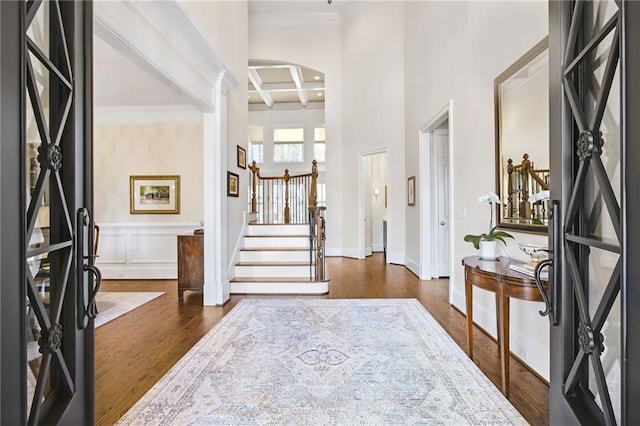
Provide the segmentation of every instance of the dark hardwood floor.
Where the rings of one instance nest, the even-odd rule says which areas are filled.
[[[95,330],[95,363],[96,421],[98,425],[112,425],[139,399],[206,333],[244,296],[233,296],[224,307],[203,307],[201,293],[186,292],[183,304],[177,301],[177,281],[122,280],[124,281],[104,281],[102,291],[164,291],[166,294]],[[417,298],[461,347],[466,351],[466,321],[464,315],[448,304],[448,280],[421,281],[403,266],[385,264],[381,254],[375,254],[365,260],[341,258],[327,258],[330,293],[324,298]],[[518,359],[511,358],[511,404],[533,425],[548,425],[548,385],[529,370]],[[474,361],[496,386],[500,388],[500,363],[497,343],[478,328],[474,336]]]

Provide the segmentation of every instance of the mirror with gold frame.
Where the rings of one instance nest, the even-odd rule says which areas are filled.
[[[538,233],[546,233],[550,210],[549,191],[549,91],[548,38],[544,38],[515,62],[494,80],[496,145],[496,191],[500,196],[501,204],[498,204],[498,227]]]

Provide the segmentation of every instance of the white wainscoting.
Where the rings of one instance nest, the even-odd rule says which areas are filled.
[[[201,226],[197,223],[100,223],[100,235],[98,253],[96,263],[105,279],[177,279],[177,235],[184,234],[192,234],[194,230]]]

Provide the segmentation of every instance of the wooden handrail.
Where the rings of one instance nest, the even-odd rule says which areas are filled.
[[[548,211],[545,209],[541,212],[534,211],[528,197],[542,190],[549,190],[548,178],[549,174],[549,169],[536,169],[533,162],[529,159],[529,155],[525,153],[520,164],[515,165],[513,161],[510,157],[507,162],[507,218],[522,218],[547,219]],[[543,217],[537,217],[539,213]]]
[[[252,172],[251,185],[251,213],[259,213],[259,210],[267,210],[271,213],[271,203],[266,207],[265,202],[273,203],[274,199],[282,201],[282,205],[272,204],[278,209],[275,214],[275,221],[279,216],[283,222],[287,224],[292,222],[292,200],[294,204],[296,215],[296,221],[302,222],[306,220],[306,207],[317,205],[317,182],[318,172],[317,161],[313,159],[312,166],[312,172],[294,175],[292,175],[287,168],[282,176],[261,176],[260,169],[254,160],[248,169]],[[301,187],[306,194],[308,191],[308,198],[305,194],[304,203],[299,199]],[[292,198],[291,192],[292,184],[295,189]],[[258,199],[260,195],[268,200]],[[259,187],[263,192],[259,195]],[[302,211],[302,206],[307,204]],[[268,188],[265,194],[265,186]],[[262,220],[268,220],[264,216]]]

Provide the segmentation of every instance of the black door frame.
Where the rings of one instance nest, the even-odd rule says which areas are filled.
[[[24,189],[23,168],[20,160],[23,156],[24,127],[21,119],[25,101],[23,72],[24,46],[21,42],[24,24],[23,2],[2,2],[0,4],[0,128],[1,213],[0,243],[2,248],[0,264],[1,362],[1,391],[0,424],[24,424],[26,417],[26,365],[25,330],[18,325],[24,323],[26,290],[24,286],[15,284],[25,282],[25,272],[24,261],[26,253],[23,231],[25,224],[23,208],[24,202]]]
[[[25,339],[26,301],[25,180],[25,128],[24,117],[26,105],[25,80],[25,12],[34,2],[19,1],[0,1],[0,197],[2,201],[0,207],[0,298],[1,332],[0,389],[1,395],[0,424],[23,424],[27,421],[26,350]],[[73,29],[73,33],[65,35],[71,48],[70,55],[75,74],[73,106],[62,138],[72,141],[66,144],[63,153],[66,162],[60,174],[66,188],[76,188],[66,201],[73,221],[76,217],[75,211],[83,207],[93,212],[92,177],[92,98],[92,77],[93,9],[90,1],[60,3],[65,26]],[[73,354],[70,365],[75,381],[74,397],[69,402],[55,407],[43,421],[67,424],[94,424],[93,320],[84,331],[76,326],[78,313],[84,310],[77,302],[77,290],[90,286],[88,273],[72,275],[69,284],[72,288],[65,297],[65,304],[75,307],[64,314],[66,342],[63,336],[63,346]],[[89,231],[86,243],[90,248],[93,243],[93,234]],[[93,258],[78,260],[84,263],[92,263]],[[80,148],[76,151],[74,137]],[[76,260],[71,271],[76,271]]]
[[[625,358],[622,368],[623,386],[623,424],[640,424],[640,370],[640,273],[640,199],[640,168],[637,163],[640,159],[640,64],[640,49],[638,45],[640,38],[640,3],[635,1],[624,1],[622,5],[622,50],[621,69],[623,78],[622,119],[624,126],[622,133],[622,143],[627,161],[623,170],[623,227],[625,238],[623,248],[622,299],[623,328],[622,333],[622,353]]]
[[[621,414],[622,424],[638,424],[640,420],[640,377],[637,372],[640,367],[640,330],[637,325],[640,321],[640,261],[640,219],[640,169],[636,163],[640,158],[640,119],[640,81],[637,77],[640,73],[640,49],[636,48],[640,34],[640,3],[633,1],[619,1],[622,19],[620,67],[621,97],[621,148],[622,186],[621,205],[622,241],[621,312]],[[550,84],[550,165],[552,170],[563,170],[563,176],[551,173],[551,198],[558,201],[558,212],[562,218],[569,202],[573,176],[570,167],[562,167],[562,164],[575,164],[575,142],[577,138],[568,102],[565,98],[562,85],[563,59],[571,21],[571,12],[574,2],[550,0],[549,4]],[[554,261],[552,301],[552,323],[557,322],[551,329],[551,339],[550,424],[591,424],[596,420],[589,415],[588,405],[593,403],[576,396],[565,396],[563,386],[564,380],[574,361],[572,354],[576,351],[575,318],[576,312],[572,293],[554,283],[569,282],[569,271],[559,260],[564,258],[564,248],[562,243],[555,245],[553,255]],[[551,242],[557,242],[562,231],[552,226],[549,232]],[[566,400],[571,400],[575,413],[568,410]]]

